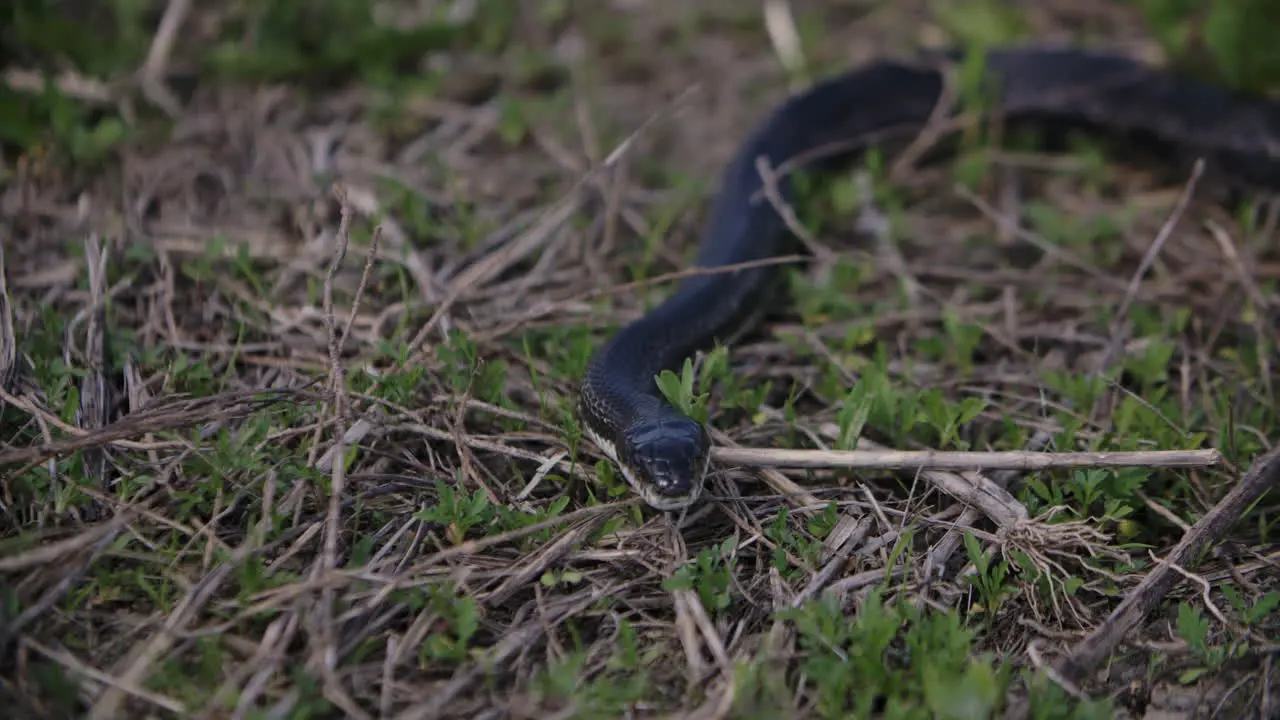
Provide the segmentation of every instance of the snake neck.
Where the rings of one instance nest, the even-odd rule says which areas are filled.
[[[774,172],[787,161],[842,136],[856,136],[886,125],[922,122],[932,107],[930,100],[941,90],[937,73],[886,63],[863,72],[856,91],[847,77],[831,80],[783,104],[752,133],[721,175],[720,188],[709,210],[695,266],[712,272],[686,277],[670,297],[616,334],[589,361],[580,405],[590,426],[613,442],[631,424],[670,411],[654,379],[664,370],[680,373],[685,360],[720,343],[732,343],[753,326],[777,292],[780,273],[778,265],[761,265],[727,271],[715,269],[769,259],[790,248],[793,239],[776,202],[791,203],[795,194],[791,173],[761,175],[760,164]],[[832,97],[850,93],[871,98],[896,92],[914,100],[882,106],[878,113],[853,112],[848,103],[832,103]]]

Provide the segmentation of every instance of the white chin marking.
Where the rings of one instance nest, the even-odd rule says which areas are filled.
[[[710,463],[709,454],[704,464],[702,472],[693,484],[691,490],[687,493],[675,496],[660,494],[650,487],[640,483],[628,467],[619,461],[616,446],[591,429],[587,423],[583,423],[584,434],[609,458],[620,471],[629,487],[652,508],[663,511],[671,511],[683,509],[693,504],[700,496],[703,488],[702,479]]]

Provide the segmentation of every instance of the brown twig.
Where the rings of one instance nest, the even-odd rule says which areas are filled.
[[[191,7],[191,0],[169,0],[151,44],[146,58],[139,72],[142,89],[146,98],[172,117],[177,117],[181,112],[181,104],[165,82],[164,77],[171,54],[178,38],[178,33]]]
[[[4,230],[0,228],[0,390],[9,390],[16,374],[17,362],[17,342],[14,330],[12,302],[10,298],[6,280],[7,276],[4,249],[7,240],[4,236]],[[0,400],[1,408],[4,401]]]
[[[712,452],[713,459],[723,463],[761,467],[884,469],[897,470],[1034,470],[1074,468],[1149,467],[1206,467],[1215,465],[1222,459],[1217,449],[1113,452],[1071,452],[1049,453],[1022,451],[1005,451],[999,452],[859,450],[849,451],[792,449],[715,447]]]

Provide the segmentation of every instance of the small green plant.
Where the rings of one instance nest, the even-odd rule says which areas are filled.
[[[979,592],[979,602],[970,606],[970,611],[984,615],[989,623],[998,613],[1006,598],[1015,594],[1016,590],[1007,584],[1009,567],[1008,562],[1003,560],[995,561],[983,551],[976,537],[969,531],[965,531],[963,539],[965,549],[970,561],[975,565],[975,572],[965,576],[965,580]]]
[[[448,540],[455,545],[464,541],[468,533],[474,528],[484,528],[496,517],[497,511],[481,489],[469,491],[460,487],[456,489],[447,485],[442,480],[436,480],[434,484],[438,499],[437,503],[417,513],[416,518],[424,522],[435,523],[445,527]]]
[[[458,594],[454,588],[448,585],[428,589],[426,608],[439,619],[434,630],[427,635],[419,651],[420,661],[424,664],[431,662],[455,664],[468,658],[470,643],[479,630],[480,610],[476,601],[472,596]]]
[[[899,717],[936,717],[955,718],[988,717],[1000,709],[1009,679],[1008,669],[999,666],[986,657],[969,655],[974,636],[953,613],[923,613],[907,603],[885,602],[881,588],[873,588],[850,618],[829,595],[811,600],[799,607],[778,612],[779,616],[794,624],[807,657],[803,663],[805,682],[812,687],[816,698],[815,709],[819,717],[870,717],[878,702],[886,714]]]
[[[656,379],[660,391],[675,408],[699,422],[704,423],[708,422],[708,402],[711,395],[706,392],[694,394],[696,376],[691,359],[686,359],[681,374],[677,375],[669,370],[664,370]]]
[[[503,390],[508,372],[507,363],[503,359],[485,357],[475,342],[460,332],[450,332],[450,342],[439,346],[438,351],[453,389],[457,393],[470,392],[474,397],[499,406],[507,406]]]
[[[835,448],[843,450],[855,449],[864,426],[871,414],[873,405],[877,399],[872,393],[879,388],[874,384],[874,380],[869,381],[864,378],[850,390],[837,414],[837,422],[839,429],[839,435],[835,442]]]
[[[733,553],[738,541],[736,533],[715,545],[701,550],[693,563],[682,565],[671,577],[664,581],[663,588],[667,590],[695,590],[707,611],[714,614],[729,609],[733,600],[733,589],[732,578],[736,563]]]
[[[1192,654],[1201,665],[1182,672],[1179,676],[1179,681],[1185,684],[1192,683],[1202,675],[1216,670],[1228,659],[1227,648],[1211,645],[1209,639],[1210,621],[1200,610],[1185,602],[1178,603],[1177,628],[1178,634],[1188,645]]]
[[[765,537],[775,544],[772,554],[773,567],[786,577],[792,578],[816,568],[825,551],[825,547],[820,540],[792,527],[791,512],[784,506],[765,528]],[[802,565],[796,566],[790,558],[797,557]],[[816,527],[821,530],[827,527],[820,521]]]

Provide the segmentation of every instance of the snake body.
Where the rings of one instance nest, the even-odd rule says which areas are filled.
[[[578,405],[585,433],[619,468],[629,486],[651,506],[664,511],[682,508],[699,499],[710,456],[708,429],[665,401],[654,379],[663,369],[677,371],[688,357],[741,336],[759,318],[779,266],[759,263],[748,268],[689,276],[665,301],[615,334],[589,358]],[[1032,46],[987,50],[983,63],[987,107],[1006,119],[1138,132],[1203,158],[1205,162],[1251,186],[1280,187],[1280,105],[1158,69],[1126,57],[1076,49]],[[939,53],[922,62],[881,60],[817,83],[780,104],[751,132],[723,172],[701,239],[695,265],[707,269],[760,261],[780,254],[792,239],[776,206],[764,197],[765,183],[758,164],[762,159],[770,169],[838,143],[844,150],[823,157],[823,165],[839,161],[886,136],[919,132],[932,117],[944,90],[944,63],[960,59],[959,53]],[[776,179],[773,189],[782,200],[789,201],[794,190],[786,175]]]

